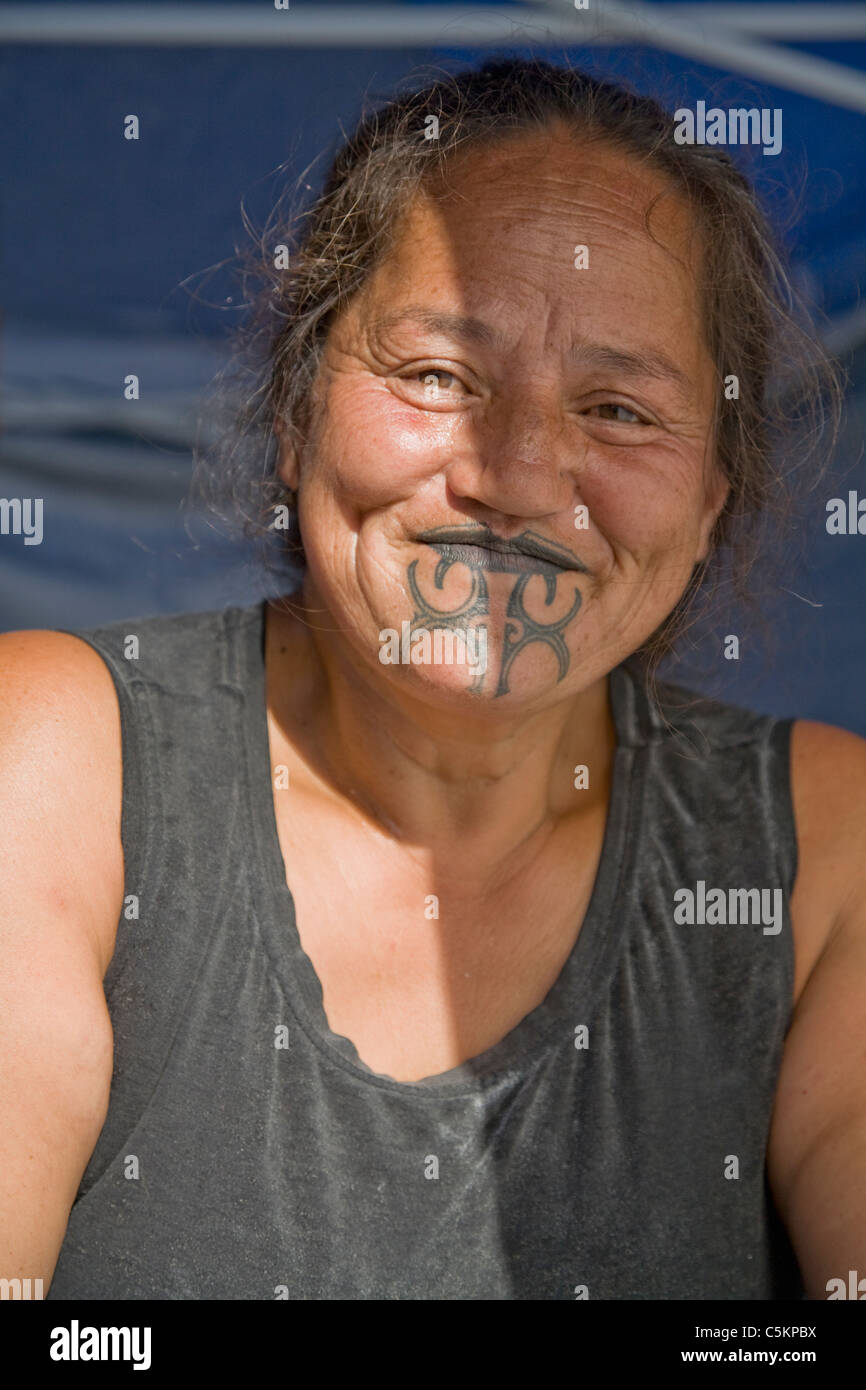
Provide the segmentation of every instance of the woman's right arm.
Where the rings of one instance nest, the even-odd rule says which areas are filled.
[[[123,857],[120,836],[122,765],[120,718],[112,677],[96,652],[83,641],[58,632],[30,631],[0,635],[0,1278],[42,1279],[47,1293],[77,1189],[106,1117],[113,1059],[113,1037],[102,982],[112,954],[123,898]]]

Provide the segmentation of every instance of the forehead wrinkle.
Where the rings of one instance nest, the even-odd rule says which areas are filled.
[[[694,221],[689,203],[664,173],[629,152],[621,151],[605,138],[594,139],[578,150],[569,134],[562,148],[551,155],[548,147],[541,155],[529,140],[516,146],[464,151],[453,161],[448,182],[443,186],[434,181],[422,187],[408,210],[410,216],[432,212],[448,218],[452,210],[458,218],[468,211],[494,216],[499,222],[506,202],[519,214],[524,210],[537,219],[540,211],[556,215],[611,218],[631,225],[638,234],[646,232],[646,213],[662,200],[670,206],[674,220]],[[479,199],[479,185],[486,191]],[[491,203],[490,193],[498,195]]]
[[[691,395],[692,384],[688,377],[666,353],[659,349],[644,351],[621,348],[607,344],[588,342],[576,342],[567,349],[566,356],[577,365],[617,371],[635,378],[644,377],[670,381],[682,394]],[[396,328],[406,322],[415,323],[429,331],[439,332],[507,352],[508,345],[505,336],[476,316],[430,309],[417,305],[377,318],[371,326],[374,333]]]

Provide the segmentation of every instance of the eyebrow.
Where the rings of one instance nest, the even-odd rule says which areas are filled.
[[[694,385],[686,373],[663,351],[655,348],[645,351],[626,349],[596,342],[578,342],[569,349],[568,357],[577,365],[611,369],[633,378],[648,378],[670,381],[683,396],[694,395]],[[506,343],[502,335],[477,317],[455,313],[431,310],[418,306],[410,306],[405,309],[379,318],[372,325],[373,331],[380,332],[396,328],[405,323],[412,323],[428,331],[460,339],[481,346],[504,350]]]
[[[670,381],[683,395],[694,395],[694,385],[686,373],[661,349],[653,349],[647,352],[629,349],[623,349],[599,343],[584,343],[573,346],[569,355],[577,364],[611,369],[634,378],[650,378]]]
[[[410,321],[429,331],[457,337],[484,346],[500,348],[504,346],[504,341],[498,333],[478,318],[462,314],[429,310],[414,305],[400,311],[378,318],[372,325],[373,331],[387,331]]]

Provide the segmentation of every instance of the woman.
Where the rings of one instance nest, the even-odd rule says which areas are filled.
[[[859,1067],[866,1041],[864,741],[835,727],[758,716],[649,679],[695,594],[775,497],[775,345],[794,341],[765,228],[745,181],[719,151],[676,144],[672,120],[653,102],[543,63],[505,60],[402,96],[362,124],[341,151],[269,307],[279,326],[251,421],[279,443],[264,501],[278,530],[291,510],[305,562],[302,587],[279,603],[115,625],[85,634],[25,633],[3,637],[7,849],[7,1035],[15,1051],[4,1078],[7,1272],[52,1277],[51,1298],[647,1299],[825,1297],[829,1279],[866,1267],[866,1099]]]

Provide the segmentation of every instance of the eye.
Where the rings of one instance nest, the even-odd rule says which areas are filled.
[[[591,415],[595,412],[597,418],[617,423],[651,425],[653,422],[626,406],[616,402],[604,402],[599,404],[588,407],[586,413]]]
[[[448,390],[459,382],[454,374],[442,369],[426,369],[417,375],[421,379],[426,394],[437,395]]]
[[[454,373],[446,369],[428,366],[394,379],[399,383],[400,392],[413,403],[423,407],[452,406],[471,394],[463,381]]]

